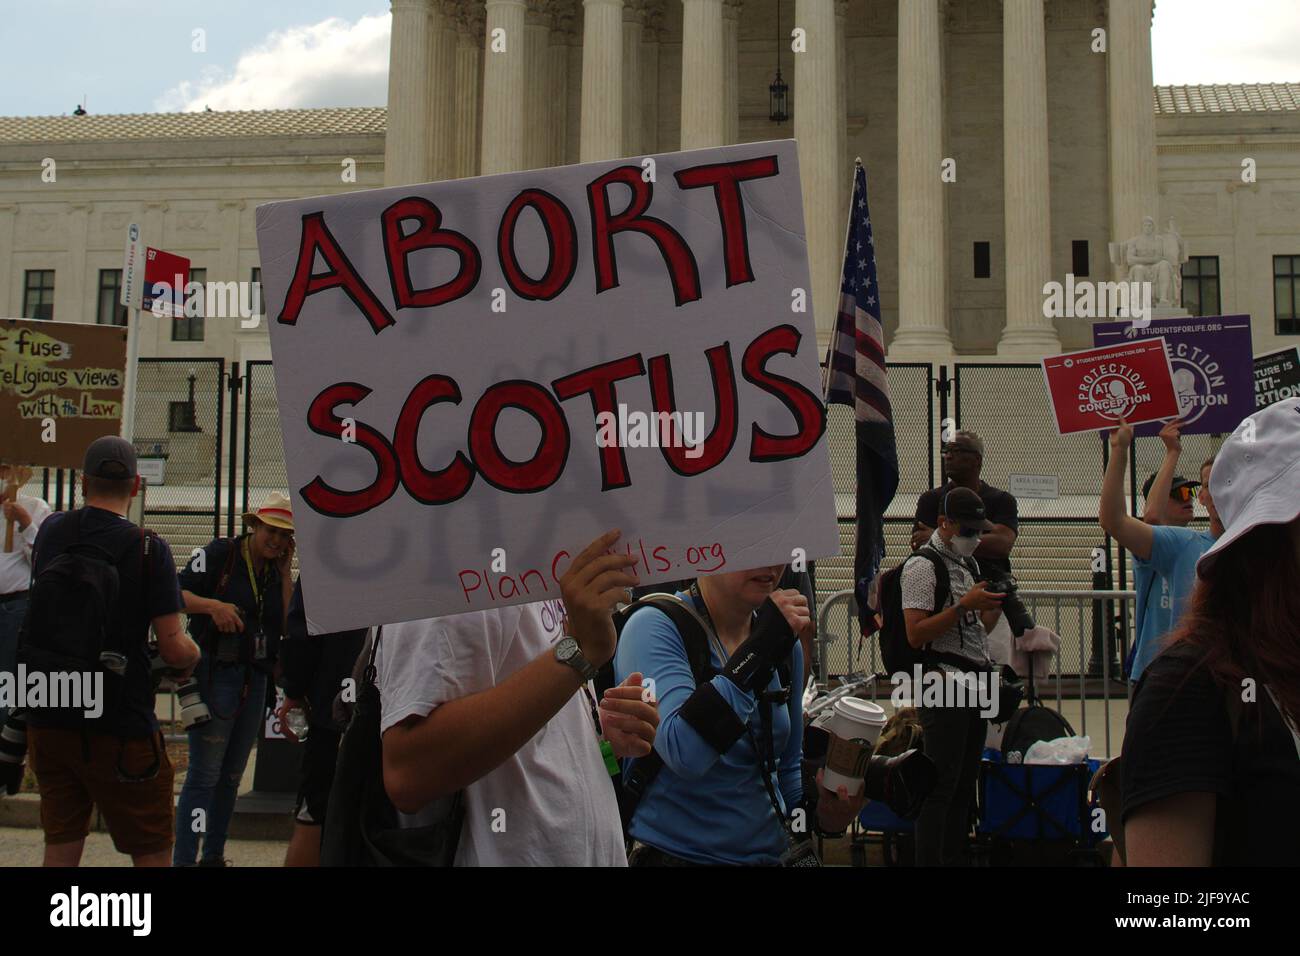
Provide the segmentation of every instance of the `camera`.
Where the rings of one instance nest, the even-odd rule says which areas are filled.
[[[979,580],[986,582],[986,592],[993,594],[1000,594],[1004,596],[1001,606],[1013,634],[1018,637],[1036,626],[1033,618],[1017,595],[1018,583],[1013,576],[995,569],[991,569],[981,575]]]
[[[207,723],[211,718],[211,712],[202,699],[198,679],[191,677],[176,685],[175,691],[181,705],[180,720],[183,728],[187,731]]]

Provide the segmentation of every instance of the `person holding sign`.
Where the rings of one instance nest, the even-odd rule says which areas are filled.
[[[194,866],[202,836],[202,866],[224,866],[223,851],[239,784],[261,723],[268,692],[268,679],[276,662],[293,588],[291,566],[294,552],[293,519],[287,496],[273,492],[260,508],[243,516],[245,533],[233,539],[216,539],[196,554],[179,576],[185,611],[197,620],[194,631],[204,655],[194,675],[210,716],[205,722],[189,724],[189,768],[177,808],[174,866]]]
[[[692,638],[708,652],[707,680],[696,672],[689,640],[669,614],[657,607],[635,609],[624,626],[615,660],[616,679],[645,674],[661,701],[662,723],[655,750],[662,763],[632,813],[627,832],[634,843],[628,863],[635,866],[730,865],[786,865],[806,851],[808,830],[795,813],[805,804],[801,771],[803,719],[802,695],[804,658],[799,636],[813,629],[808,599],[796,589],[777,589],[784,567],[777,565],[700,577],[675,597],[695,614],[682,623],[700,623]],[[861,809],[864,797],[840,785],[835,793],[823,791],[816,807],[820,825],[827,831],[842,832]]]
[[[32,554],[38,531],[42,523],[52,510],[43,499],[19,494],[21,487],[29,481],[32,473],[30,468],[0,464],[0,484],[3,488],[3,503],[0,507],[4,521],[4,545],[0,555],[0,674],[15,674],[18,635],[28,604],[28,594],[32,570]],[[9,709],[0,704],[0,726],[5,722]]]
[[[1213,458],[1203,463],[1200,470],[1200,490],[1198,499],[1210,515],[1210,532],[1169,524],[1155,525],[1125,513],[1123,485],[1134,428],[1122,417],[1110,435],[1111,453],[1102,487],[1098,516],[1103,530],[1134,555],[1140,604],[1137,609],[1138,631],[1130,678],[1134,687],[1148,663],[1158,654],[1165,635],[1177,625],[1195,582],[1195,563],[1224,531],[1209,490]],[[1166,445],[1166,457],[1150,490],[1158,502],[1168,497],[1181,449],[1178,428],[1166,426],[1160,434]],[[1153,605],[1148,598],[1157,580],[1169,596],[1168,607],[1162,599]]]
[[[618,807],[601,738],[615,757],[645,756],[654,740],[659,714],[636,673],[606,693],[597,707],[590,684],[597,672],[614,654],[616,635],[611,612],[639,580],[629,569],[636,559],[626,553],[611,553],[620,533],[612,530],[593,541],[571,562],[559,581],[563,598],[384,626],[376,659],[380,692],[384,788],[406,827],[425,826],[436,800],[464,790],[464,817],[453,865],[626,866]]]

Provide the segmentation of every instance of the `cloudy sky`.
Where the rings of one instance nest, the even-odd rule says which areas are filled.
[[[0,0],[0,59],[5,73],[0,88],[0,115],[46,115],[68,113],[81,101],[95,114],[211,109],[219,110],[384,104],[386,97],[389,14],[386,0]],[[1296,0],[1158,0],[1153,37],[1155,82],[1176,84],[1300,81],[1300,2]]]

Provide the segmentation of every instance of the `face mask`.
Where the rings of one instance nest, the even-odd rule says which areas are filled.
[[[962,556],[971,556],[978,547],[980,539],[979,535],[968,536],[963,536],[958,535],[952,537],[949,547],[956,553]]]

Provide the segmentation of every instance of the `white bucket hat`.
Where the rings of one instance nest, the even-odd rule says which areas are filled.
[[[1255,527],[1265,524],[1287,524],[1300,515],[1300,399],[1289,399],[1270,406],[1244,419],[1223,445],[1215,459],[1210,478],[1210,492],[1225,532],[1198,561],[1197,572],[1202,578],[1211,574],[1216,556]]]
[[[289,498],[285,495],[277,492],[271,492],[260,507],[243,515],[243,522],[246,527],[253,521],[259,521],[270,526],[292,532],[294,528]]]

